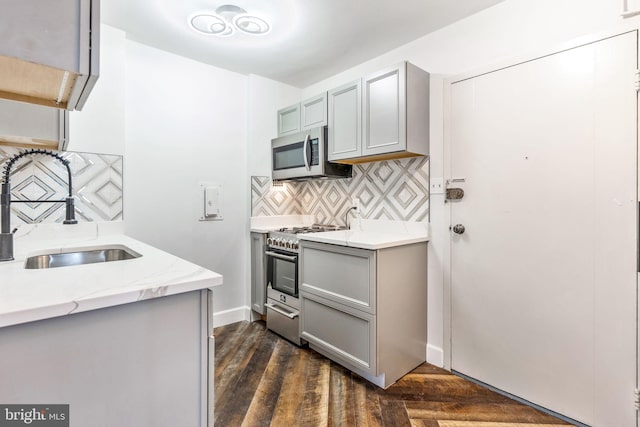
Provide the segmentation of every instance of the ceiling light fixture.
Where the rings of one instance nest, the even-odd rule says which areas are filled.
[[[224,5],[217,8],[214,13],[208,12],[201,12],[191,15],[188,21],[191,27],[196,31],[202,34],[226,37],[233,35],[236,30],[246,34],[255,35],[261,35],[266,34],[271,30],[268,22],[261,18],[248,14],[246,10],[234,5]]]

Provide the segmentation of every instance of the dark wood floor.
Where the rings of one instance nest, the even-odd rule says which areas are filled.
[[[293,426],[332,426],[495,427],[567,426],[564,422],[507,398],[426,363],[420,366],[385,391],[307,348],[299,348],[266,329],[263,322],[240,322],[215,329],[215,427],[256,426],[288,427]]]

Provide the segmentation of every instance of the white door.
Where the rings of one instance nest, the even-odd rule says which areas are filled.
[[[451,225],[464,224],[464,234],[451,233],[451,369],[586,424],[597,426],[636,426],[636,415],[633,404],[633,391],[636,385],[637,118],[635,80],[637,64],[637,31],[633,31],[452,83],[450,102],[450,177],[462,179],[452,186],[465,189],[464,199],[451,202]]]

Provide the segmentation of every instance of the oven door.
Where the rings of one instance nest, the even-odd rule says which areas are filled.
[[[267,282],[273,289],[295,297],[298,297],[298,254],[285,251],[270,249],[264,252],[267,257]]]
[[[315,128],[307,131],[274,139],[272,142],[272,177],[274,180],[285,179],[291,179],[322,175],[324,172],[323,168],[324,164],[324,128]]]

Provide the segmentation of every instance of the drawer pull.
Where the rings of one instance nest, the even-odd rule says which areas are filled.
[[[291,319],[294,319],[299,316],[299,312],[295,311],[296,312],[288,312],[280,308],[271,303],[266,303],[265,306],[274,311]]]

